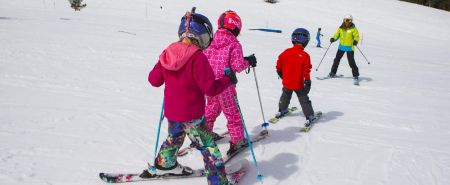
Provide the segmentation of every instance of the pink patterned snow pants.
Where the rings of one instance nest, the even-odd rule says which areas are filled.
[[[213,97],[207,97],[207,103],[205,113],[206,123],[208,131],[213,132],[214,123],[216,119],[220,114],[222,110],[227,120],[227,127],[231,137],[230,141],[234,143],[240,142],[245,139],[243,126],[239,111],[236,103],[234,99],[234,95],[236,95],[236,91],[234,86],[231,86],[225,90],[220,94]]]

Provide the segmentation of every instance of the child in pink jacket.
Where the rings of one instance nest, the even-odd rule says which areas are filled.
[[[246,69],[250,65],[255,68],[257,62],[255,57],[252,55],[248,57],[243,57],[242,47],[237,38],[242,27],[240,17],[233,11],[230,10],[223,13],[218,20],[219,29],[215,33],[211,46],[204,50],[205,55],[206,55],[215,75],[215,79],[219,79],[223,77],[225,68],[229,68],[234,72],[240,72]],[[207,103],[205,113],[206,121],[208,128],[212,133],[215,120],[219,116],[222,110],[227,120],[227,127],[231,138],[230,141],[230,149],[226,152],[229,155],[241,147],[246,145],[243,126],[238,108],[234,98],[236,95],[236,89],[234,85],[224,90],[223,92],[215,96],[207,96]],[[213,134],[217,137],[217,134]]]
[[[216,79],[213,71],[207,60],[207,57],[203,54],[202,50],[208,47],[212,38],[212,25],[206,17],[197,13],[186,13],[181,22],[178,33],[181,41],[173,43],[160,54],[159,60],[150,73],[148,79],[152,86],[158,87],[165,84],[164,93],[164,115],[168,120],[169,124],[168,129],[168,136],[162,145],[156,158],[154,164],[155,170],[145,170],[140,176],[143,178],[150,178],[156,175],[164,175],[168,174],[177,175],[192,173],[192,169],[188,167],[183,166],[177,162],[177,152],[182,145],[186,134],[203,156],[204,165],[208,184],[213,185],[227,185],[228,183],[221,154],[210,132],[206,130],[204,114],[205,108],[205,96],[215,96],[237,81],[234,73],[227,73],[228,77],[224,76]]]

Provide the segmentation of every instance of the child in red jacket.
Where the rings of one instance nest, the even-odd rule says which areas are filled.
[[[278,118],[283,117],[288,112],[288,108],[293,92],[296,93],[305,117],[311,124],[314,121],[315,117],[314,111],[310,100],[308,96],[311,87],[310,72],[312,67],[309,54],[304,51],[304,50],[310,39],[310,34],[305,28],[298,28],[293,32],[291,37],[293,45],[293,47],[287,49],[279,55],[276,67],[277,72],[282,81],[283,86],[282,93],[279,103],[279,113],[275,116]]]

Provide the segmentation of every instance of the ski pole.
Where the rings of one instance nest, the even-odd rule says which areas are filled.
[[[369,65],[370,63],[366,57],[363,53],[358,46],[356,46],[357,48],[366,60],[368,63]]]
[[[332,44],[332,42],[330,42],[330,44],[327,49],[320,62],[317,68],[316,67],[316,71],[318,71],[318,69],[320,66],[322,62],[328,51]]]
[[[246,127],[242,114],[239,103],[237,97],[237,95],[234,95],[234,99],[238,109],[245,133],[248,146],[251,152],[254,164],[257,170],[257,180],[258,180],[262,183],[263,176],[261,175],[259,167],[255,156],[252,144],[247,130]]]
[[[157,153],[159,142],[160,133],[161,127],[162,122],[164,118],[164,99],[163,99],[161,111],[160,116],[157,132],[156,145],[155,143],[154,152],[154,161],[155,161],[157,157]],[[150,170],[155,171],[156,169],[154,165],[153,164],[150,168]]]
[[[265,117],[262,104],[259,88],[258,82],[256,74],[255,67],[253,67],[253,71],[256,85],[258,96],[259,101],[260,105],[260,107],[263,119],[264,123],[263,121],[262,127],[267,130],[267,128],[269,125],[269,123],[267,123]]]

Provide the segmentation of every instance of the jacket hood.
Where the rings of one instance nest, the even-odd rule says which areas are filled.
[[[159,60],[162,66],[166,69],[172,71],[177,71],[183,67],[196,52],[201,50],[198,47],[193,44],[187,44],[180,42],[177,42],[170,44],[162,53],[159,57]]]
[[[222,29],[218,29],[214,35],[213,41],[209,47],[216,49],[222,48],[227,46],[234,42],[238,42],[237,38],[229,31],[227,29],[221,28]]]

